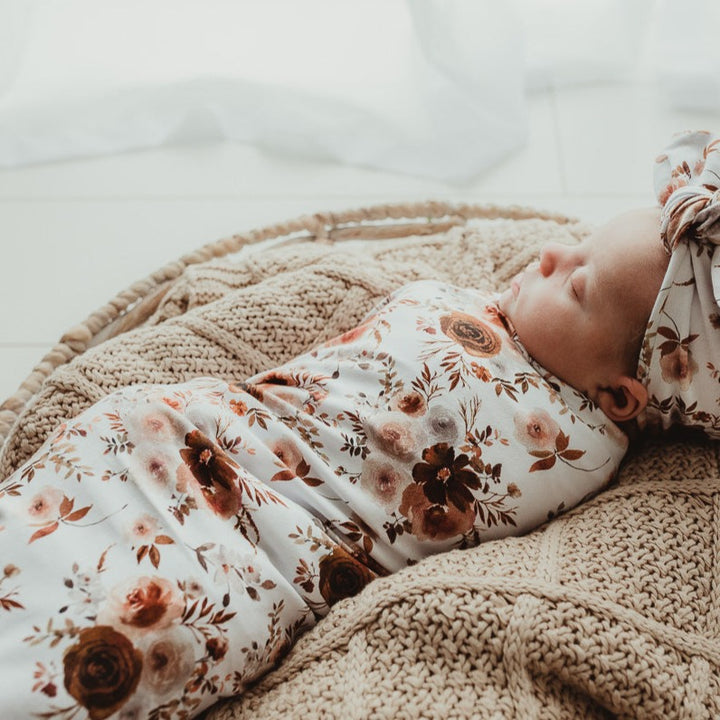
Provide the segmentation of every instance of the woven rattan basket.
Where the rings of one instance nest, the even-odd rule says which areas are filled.
[[[544,219],[563,224],[576,221],[561,214],[548,213],[525,207],[465,204],[455,204],[435,201],[407,204],[384,204],[340,212],[320,212],[224,238],[208,244],[167,264],[140,281],[135,282],[62,336],[59,341],[32,370],[17,392],[0,405],[0,452],[18,418],[53,371],[102,341],[143,324],[154,311],[171,285],[188,266],[231,255],[249,246],[273,240],[272,245],[307,242],[332,244],[352,240],[389,240],[442,233],[453,227],[462,226],[472,219]]]

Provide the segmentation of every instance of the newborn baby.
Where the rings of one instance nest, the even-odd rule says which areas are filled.
[[[624,213],[597,229],[579,246],[551,244],[544,247],[539,260],[514,279],[510,288],[499,297],[499,307],[513,325],[519,340],[539,365],[585,394],[614,422],[624,422],[637,417],[648,404],[647,388],[635,377],[645,330],[668,264],[668,256],[659,240],[660,228],[660,208],[646,208]]]
[[[636,418],[640,430],[658,432],[681,427],[717,440],[720,434],[720,139],[705,131],[679,132],[656,160],[653,179],[660,208],[635,211],[622,215],[598,230],[591,239],[576,248],[546,247],[539,264],[531,266],[500,299],[500,306],[514,324],[519,338],[537,362],[587,395],[616,423]]]
[[[238,694],[280,660],[300,633],[313,626],[335,602],[358,593],[371,581],[431,555],[530,530],[611,483],[628,445],[620,426],[671,406],[655,388],[655,355],[663,370],[679,346],[688,357],[696,332],[669,338],[668,253],[660,241],[667,216],[651,208],[625,214],[603,226],[578,246],[551,245],[499,296],[431,281],[411,283],[386,298],[358,327],[281,366],[238,384],[205,377],[175,386],[134,386],[115,392],[59,427],[25,465],[0,484],[0,533],[4,562],[0,586],[0,692],[7,717],[102,718],[194,717],[220,697]],[[661,382],[687,385],[687,373],[664,374]]]

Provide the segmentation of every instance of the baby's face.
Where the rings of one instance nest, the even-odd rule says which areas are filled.
[[[659,236],[660,209],[648,208],[624,213],[596,230],[579,245],[549,244],[542,249],[540,259],[514,278],[510,288],[500,296],[500,308],[513,324],[520,340],[533,358],[547,370],[592,398],[596,396],[599,388],[610,386],[618,375],[634,374],[638,341],[642,335],[661,284],[668,261]]]

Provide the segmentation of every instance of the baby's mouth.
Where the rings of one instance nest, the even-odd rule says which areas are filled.
[[[514,297],[517,297],[519,293],[521,284],[524,276],[524,271],[521,271],[512,279],[511,284],[512,293]]]

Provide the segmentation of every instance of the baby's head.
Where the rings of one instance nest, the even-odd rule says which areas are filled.
[[[645,408],[648,398],[646,387],[636,378],[637,364],[646,327],[669,261],[660,239],[660,208],[647,208],[624,213],[598,228],[579,245],[549,244],[542,249],[539,259],[515,278],[499,300],[500,309],[509,319],[528,353],[548,371],[587,395],[615,422],[633,419]]]

